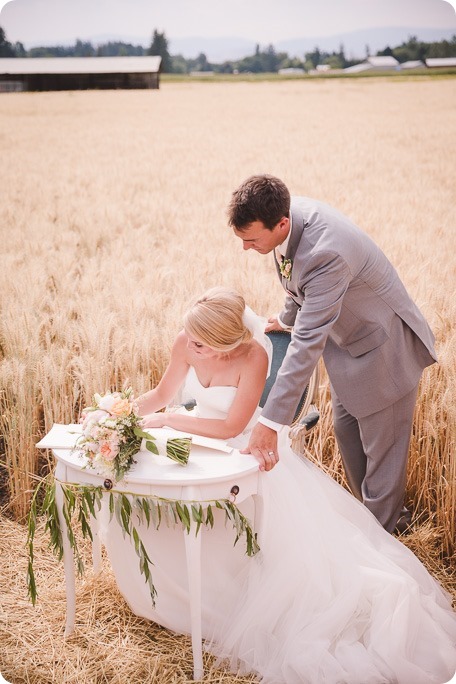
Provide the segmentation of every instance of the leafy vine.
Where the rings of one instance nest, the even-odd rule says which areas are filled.
[[[83,537],[93,541],[93,535],[90,523],[90,517],[96,519],[96,514],[101,508],[103,496],[109,495],[109,505],[110,521],[115,516],[124,536],[128,535],[133,542],[139,561],[140,572],[144,575],[154,608],[157,594],[153,581],[150,567],[153,563],[149,557],[140,536],[135,520],[140,524],[152,525],[157,531],[163,522],[169,527],[180,523],[188,535],[195,522],[195,535],[199,533],[201,526],[213,528],[214,522],[213,507],[223,510],[236,531],[235,545],[244,534],[246,538],[246,554],[253,557],[260,549],[257,540],[257,535],[253,530],[248,520],[233,502],[228,499],[201,501],[186,501],[162,498],[154,495],[141,495],[113,490],[108,491],[102,486],[57,482],[53,479],[45,479],[40,483],[34,494],[28,519],[28,535],[27,539],[28,553],[27,582],[28,594],[34,606],[36,602],[37,592],[33,563],[34,559],[34,540],[38,515],[45,515],[46,519],[45,529],[50,535],[50,546],[59,561],[63,558],[63,537],[56,499],[56,486],[61,487],[64,494],[62,512],[65,521],[69,543],[74,554],[78,577],[84,574],[84,566],[73,527],[73,521],[76,516],[81,528]],[[41,505],[38,496],[42,486],[46,487]]]

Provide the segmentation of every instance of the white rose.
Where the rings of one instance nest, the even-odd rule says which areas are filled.
[[[113,405],[117,400],[117,396],[112,394],[108,394],[103,397],[100,397],[100,400],[98,401],[98,405],[100,409],[102,409],[106,411],[110,411],[110,410]]]
[[[110,418],[107,418],[103,420],[103,425],[108,428],[115,428],[116,426],[116,422],[114,419]]]
[[[102,422],[107,415],[105,411],[97,410],[95,411],[91,411],[86,413],[84,417],[82,425],[83,429],[83,435],[88,436],[93,426],[98,424]]]

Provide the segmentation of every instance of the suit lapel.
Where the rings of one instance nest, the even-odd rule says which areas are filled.
[[[302,213],[300,210],[291,206],[292,225],[292,229],[290,239],[288,244],[285,258],[293,260],[295,254],[299,245],[301,239],[304,226],[304,221]]]

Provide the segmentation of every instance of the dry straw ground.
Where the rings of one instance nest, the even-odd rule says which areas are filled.
[[[190,643],[132,615],[119,595],[107,565],[101,578],[88,577],[78,588],[77,633],[64,643],[62,632],[64,621],[63,570],[50,556],[41,527],[37,552],[39,603],[35,609],[26,601],[24,517],[35,476],[47,469],[33,445],[54,421],[73,421],[93,392],[132,383],[137,394],[155,383],[165,367],[171,342],[189,297],[217,283],[237,287],[260,314],[277,310],[283,297],[270,260],[243,251],[226,226],[225,209],[231,190],[250,173],[271,172],[283,178],[293,192],[321,198],[346,212],[379,243],[393,262],[435,331],[440,364],[425,372],[420,392],[412,441],[407,495],[413,506],[418,530],[405,540],[450,589],[454,586],[455,486],[455,316],[454,283],[456,259],[453,243],[455,99],[454,79],[415,79],[163,85],[159,92],[88,92],[3,95],[0,104],[1,187],[0,358],[3,500],[0,534],[1,553],[0,672],[13,684],[55,682],[185,682],[191,679]],[[324,383],[321,392],[322,421],[309,446],[315,459],[337,478],[341,473]],[[250,682],[214,669],[208,659],[207,682]]]

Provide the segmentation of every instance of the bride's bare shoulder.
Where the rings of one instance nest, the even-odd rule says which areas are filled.
[[[251,362],[262,364],[268,364],[268,355],[265,348],[258,342],[254,338],[250,343],[246,355],[249,363],[253,363]]]
[[[186,355],[188,347],[187,348],[188,339],[184,329],[177,334],[177,335],[174,341],[172,350],[173,354]]]

